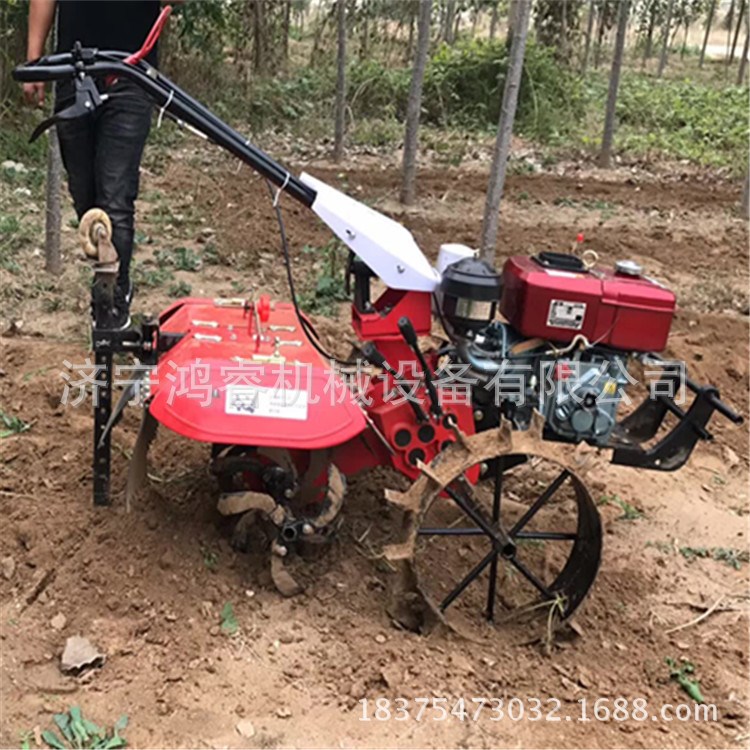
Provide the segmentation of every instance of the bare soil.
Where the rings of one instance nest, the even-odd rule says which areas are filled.
[[[378,559],[377,544],[396,534],[382,491],[401,482],[384,469],[350,482],[343,530],[322,559],[294,564],[307,587],[301,596],[284,600],[272,587],[264,560],[237,553],[230,546],[215,509],[218,491],[208,471],[208,448],[162,431],[151,451],[150,487],[128,514],[122,501],[125,473],[140,417],[132,408],[114,434],[112,508],[91,507],[91,420],[88,405],[73,408],[60,405],[62,363],[86,360],[86,280],[71,229],[66,229],[66,274],[53,287],[45,286],[30,245],[23,279],[3,272],[6,334],[0,339],[0,407],[32,424],[30,430],[0,442],[0,559],[2,747],[18,746],[21,732],[50,725],[51,714],[76,704],[93,720],[112,723],[121,713],[129,714],[128,744],[140,747],[410,746],[415,747],[734,747],[748,743],[748,563],[732,564],[679,551],[684,547],[748,551],[748,430],[714,417],[715,442],[698,446],[687,467],[672,475],[603,466],[591,486],[596,497],[616,496],[640,512],[629,521],[615,502],[600,505],[606,531],[602,567],[591,595],[575,617],[576,632],[562,633],[548,646],[524,637],[517,628],[497,626],[488,641],[470,642],[448,631],[419,636],[393,627],[384,609],[388,570]],[[628,256],[644,264],[648,273],[675,288],[680,303],[668,354],[685,359],[694,379],[715,383],[725,399],[748,417],[748,227],[735,214],[740,188],[699,174],[650,175],[633,170],[594,173],[571,165],[550,173],[510,176],[501,221],[499,256],[545,249],[567,249],[580,230],[605,264]],[[150,154],[141,192],[138,261],[146,271],[159,268],[153,252],[183,246],[205,258],[201,271],[173,271],[174,280],[191,284],[193,295],[239,295],[252,288],[287,297],[276,226],[265,185],[212,150],[201,149],[163,158]],[[317,162],[304,167],[405,222],[432,258],[443,241],[478,243],[487,168],[435,169],[420,175],[420,202],[406,211],[397,204],[398,171],[361,157],[339,167]],[[651,714],[662,704],[693,703],[670,676],[665,657],[692,661],[706,702],[717,705],[719,721],[577,721],[582,698],[592,707],[597,698],[647,698]],[[480,720],[362,721],[361,699],[376,699],[432,697],[523,699],[527,708],[524,720],[491,722],[489,710]],[[331,237],[310,213],[283,200],[298,282],[304,287],[326,261],[302,246],[323,247]],[[88,637],[108,656],[102,668],[77,677],[62,676],[58,664],[66,638],[75,633]],[[170,301],[168,283],[139,290],[134,309],[155,312]],[[532,698],[561,700],[561,722],[528,720]],[[220,611],[230,601],[241,629],[230,637],[220,632]],[[338,322],[322,323],[331,340],[347,328],[344,305]],[[235,727],[244,718],[253,723],[255,736],[242,738]],[[218,255],[218,263],[205,262],[208,244]],[[61,613],[66,623],[57,630],[51,620]]]

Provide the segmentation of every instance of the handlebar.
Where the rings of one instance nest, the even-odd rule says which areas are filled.
[[[136,84],[164,111],[182,123],[189,125],[238,158],[282,190],[307,207],[311,207],[317,195],[315,190],[306,185],[277,162],[156,70],[143,61],[127,62],[128,53],[77,47],[72,52],[49,55],[16,67],[13,72],[14,79],[20,82],[42,82],[72,80],[90,78],[125,78]]]

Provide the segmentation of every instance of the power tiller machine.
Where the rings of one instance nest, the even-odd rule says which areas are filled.
[[[597,505],[584,481],[592,466],[603,461],[654,471],[673,471],[685,464],[698,441],[713,438],[707,426],[715,411],[739,425],[743,418],[720,400],[717,388],[693,383],[680,363],[662,361],[675,308],[675,295],[628,260],[608,269],[570,252],[509,257],[499,272],[464,245],[444,244],[433,267],[404,226],[307,174],[293,175],[141,59],[157,29],[135,55],[80,47],[19,66],[14,73],[17,81],[75,81],[76,101],[38,129],[60,119],[89,116],[108,102],[95,80],[125,78],[141,87],[165,114],[224,148],[265,178],[273,195],[292,300],[184,298],[157,316],[122,332],[110,325],[117,259],[108,218],[96,209],[80,223],[87,250],[95,262],[92,336],[99,388],[94,410],[93,490],[97,506],[110,503],[110,436],[127,402],[142,403],[143,417],[129,468],[127,492],[130,497],[146,480],[146,454],[159,425],[211,447],[211,464],[220,492],[218,511],[237,520],[238,531],[261,527],[270,549],[272,579],[281,593],[291,596],[301,588],[287,566],[291,554],[332,537],[340,523],[348,476],[379,466],[393,467],[410,481],[407,491],[386,491],[387,500],[403,511],[382,556],[392,571],[389,614],[405,627],[421,630],[450,617],[494,620],[497,609],[543,609],[560,622],[576,611],[594,582],[602,553],[602,530]],[[312,210],[350,251],[348,274],[358,387],[350,384],[353,362],[331,358],[297,303],[278,198],[283,193]],[[112,409],[113,355],[135,356],[141,372]],[[200,369],[200,399],[175,376]],[[634,372],[658,371],[651,389],[633,387]],[[442,331],[439,346],[426,346],[435,322]]]

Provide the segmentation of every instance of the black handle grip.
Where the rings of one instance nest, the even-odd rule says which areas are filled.
[[[412,348],[416,347],[418,344],[417,336],[414,328],[409,318],[404,316],[399,319],[398,323],[398,327],[406,343]]]
[[[361,349],[362,353],[368,361],[384,369],[387,364],[385,359],[381,352],[370,342],[366,342]]]

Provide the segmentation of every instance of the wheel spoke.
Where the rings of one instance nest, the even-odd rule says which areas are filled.
[[[503,529],[498,525],[494,525],[476,505],[473,501],[461,495],[451,488],[446,486],[445,491],[449,496],[470,519],[474,521],[477,525],[492,541],[504,554],[512,554],[513,548],[513,544]]]
[[[520,540],[522,539],[556,541],[575,541],[578,535],[574,532],[563,532],[537,531],[527,532],[521,531],[516,534],[516,539]]]
[[[497,551],[493,548],[460,582],[443,600],[439,606],[441,612],[448,608],[456,598],[481,574],[484,569],[497,555]]]
[[[420,528],[417,533],[422,536],[469,536],[486,535],[486,532],[478,528],[468,528],[459,527],[455,528]]]
[[[492,621],[494,617],[494,613],[497,583],[498,561],[498,556],[496,555],[492,558],[489,573],[486,614],[488,620]],[[502,468],[501,463],[498,459],[495,463],[495,478],[493,492],[492,521],[495,526],[499,525],[501,504],[502,486]]]
[[[516,524],[510,529],[509,536],[512,538],[516,537],[520,531],[533,517],[540,509],[555,493],[570,475],[567,469],[562,471],[537,499]]]
[[[553,596],[547,587],[522,563],[515,557],[508,559],[512,565],[541,593],[550,600]]]

